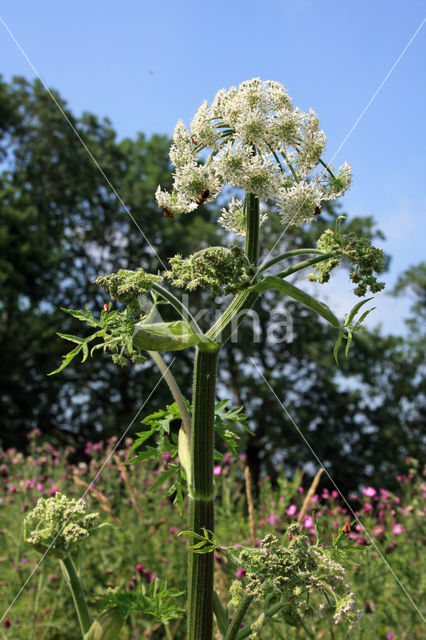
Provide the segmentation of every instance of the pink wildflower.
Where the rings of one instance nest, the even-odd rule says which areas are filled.
[[[237,568],[236,575],[237,579],[242,579],[246,574],[246,570],[242,568],[238,569]]]
[[[367,487],[362,490],[363,495],[367,496],[368,497],[372,497],[376,496],[377,492],[376,491],[373,487]]]
[[[373,505],[372,507],[371,503],[365,503],[363,507],[363,509],[365,513],[369,512],[373,510]]]
[[[401,524],[397,523],[392,527],[392,533],[396,535],[406,533],[406,531],[402,526]]]
[[[296,514],[297,512],[297,506],[293,504],[292,504],[287,508],[286,513],[287,515],[292,516]]]
[[[222,467],[219,465],[215,465],[213,469],[213,474],[216,475],[220,475],[222,472]]]

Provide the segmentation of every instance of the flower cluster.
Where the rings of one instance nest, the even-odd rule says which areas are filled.
[[[86,513],[86,504],[81,500],[74,499],[57,492],[53,497],[40,499],[34,509],[25,516],[24,523],[24,540],[34,546],[39,552],[62,558],[72,551],[75,546],[82,540],[88,537],[98,523],[98,513]]]
[[[147,273],[141,268],[135,271],[121,269],[116,273],[106,276],[99,276],[96,280],[96,284],[110,293],[111,298],[132,309],[136,306],[136,310],[140,315],[140,309],[137,305],[138,298],[149,291],[155,282],[161,282],[162,277]]]
[[[288,527],[287,533],[288,543],[284,547],[275,535],[269,534],[264,537],[258,549],[243,549],[238,558],[245,569],[244,586],[238,580],[233,583],[232,590],[234,602],[240,598],[242,590],[252,597],[263,600],[271,595],[280,598],[283,607],[282,614],[286,623],[298,627],[307,617],[322,616],[326,613],[332,614],[335,623],[344,621],[350,625],[354,624],[358,618],[354,596],[348,592],[348,587],[345,582],[345,571],[342,565],[330,558],[321,547],[309,545],[307,537],[299,533],[298,524]]]
[[[226,248],[220,247],[214,247],[200,251],[184,260],[179,254],[170,259],[172,270],[165,273],[165,277],[171,281],[177,286],[191,290],[201,287],[218,296],[223,288],[224,294],[235,293],[249,286],[254,276],[254,270],[242,250],[237,247]]]
[[[385,284],[378,281],[372,272],[381,273],[384,268],[384,257],[383,250],[373,246],[368,238],[360,238],[355,233],[340,234],[337,228],[336,233],[329,229],[322,234],[317,242],[317,247],[325,252],[340,250],[345,257],[353,264],[354,268],[350,275],[351,280],[358,285],[353,292],[359,296],[364,296],[369,288],[373,294],[383,289]],[[331,271],[339,264],[339,257],[333,257],[317,265],[316,272],[309,274],[308,279],[322,284],[329,280]]]
[[[170,151],[170,159],[175,168],[172,194],[158,188],[156,194],[157,202],[168,217],[195,210],[202,203],[214,200],[226,184],[239,188],[262,199],[275,201],[285,222],[298,225],[309,222],[322,201],[336,199],[349,188],[352,179],[351,168],[346,163],[336,172],[321,160],[326,144],[325,134],[319,127],[318,117],[312,109],[307,113],[295,108],[285,88],[280,83],[256,78],[229,89],[218,91],[210,107],[205,100],[196,113],[188,129],[180,119],[176,126]],[[242,235],[244,228],[244,213],[241,202],[234,198],[229,210],[224,212],[219,221],[227,229]],[[204,164],[199,158],[199,153],[206,150],[211,153]]]

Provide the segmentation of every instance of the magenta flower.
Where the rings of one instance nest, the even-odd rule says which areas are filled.
[[[287,508],[286,513],[287,515],[292,516],[296,514],[297,512],[297,506],[293,504],[292,504]]]
[[[331,492],[331,496],[336,499],[336,497],[337,499],[339,495],[338,491],[334,490]]]
[[[372,497],[376,496],[377,492],[376,491],[373,487],[367,487],[362,490],[363,495],[367,496],[368,497]]]
[[[222,472],[222,467],[219,465],[215,465],[213,469],[213,474],[216,475],[220,475]]]
[[[406,531],[402,526],[401,524],[397,523],[392,527],[392,533],[396,535],[406,533]]]
[[[246,574],[246,570],[242,568],[238,569],[237,568],[236,575],[237,579],[242,579]]]
[[[310,529],[314,527],[314,522],[312,516],[305,516],[304,523],[304,528],[306,529]]]
[[[271,525],[275,526],[276,522],[279,520],[279,516],[278,516],[274,514],[270,514],[267,518],[266,521]]]
[[[393,631],[389,631],[386,635],[386,640],[395,640],[396,637],[394,632]]]
[[[371,503],[365,503],[363,507],[363,509],[365,513],[369,512],[373,510],[373,505],[372,507]]]

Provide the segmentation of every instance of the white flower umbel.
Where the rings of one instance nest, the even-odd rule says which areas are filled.
[[[162,191],[160,185],[156,191],[155,196],[158,204],[163,210],[163,212],[171,217],[185,213],[188,213],[197,208],[197,203],[190,201],[181,194],[177,192],[170,193],[166,191]]]
[[[294,107],[285,89],[280,83],[254,78],[228,90],[219,90],[210,107],[205,100],[196,113],[188,130],[181,120],[177,123],[170,152],[170,159],[175,167],[173,193],[169,198],[161,189],[157,190],[157,200],[167,215],[193,211],[199,205],[215,199],[226,183],[262,199],[276,202],[286,223],[301,225],[312,220],[321,202],[339,197],[349,188],[351,181],[351,168],[346,164],[335,173],[321,158],[326,144],[325,134],[319,127],[319,118],[313,110],[306,113]],[[242,233],[241,225],[235,223],[241,213],[235,204],[219,218],[226,228],[231,227],[237,233]],[[204,164],[197,156],[201,152],[210,151],[210,156]]]
[[[318,179],[318,182],[321,186],[327,200],[333,200],[338,198],[345,193],[351,184],[352,180],[352,170],[349,164],[346,161],[339,169],[335,175],[333,172],[333,168],[329,166],[329,171],[322,172]]]
[[[227,230],[241,236],[245,236],[246,232],[246,219],[244,211],[244,203],[240,200],[233,197],[227,208],[226,207],[221,209],[222,214],[217,221]]]
[[[173,142],[170,149],[170,159],[175,167],[180,167],[186,165],[184,164],[195,162],[197,157],[194,144],[191,138],[190,132],[186,128],[182,120],[179,120],[176,125],[173,136]]]
[[[246,218],[244,208],[244,203],[240,200],[233,197],[227,208],[225,207],[221,209],[221,215],[217,221],[227,230],[236,234],[236,235],[244,237],[246,234]],[[259,220],[261,226],[267,218],[267,214],[261,214]]]
[[[40,499],[34,509],[25,516],[24,523],[24,539],[42,553],[46,553],[58,557],[63,557],[72,550],[82,540],[88,537],[97,524],[98,520],[98,513],[87,513],[87,505],[83,501],[68,497],[58,492],[54,497]]]
[[[184,196],[189,201],[199,204],[198,200],[209,201],[213,200],[217,197],[222,185],[216,173],[209,167],[192,162],[177,168],[174,177],[175,190]]]
[[[320,206],[322,195],[321,189],[315,184],[309,183],[303,181],[287,189],[282,189],[279,195],[278,200],[283,219],[287,223],[301,225],[311,220],[316,208]]]
[[[206,101],[204,101],[197,111],[191,123],[190,130],[192,141],[194,145],[212,149],[213,150],[219,149],[220,145],[221,132],[216,127],[213,123],[212,114],[208,106]]]

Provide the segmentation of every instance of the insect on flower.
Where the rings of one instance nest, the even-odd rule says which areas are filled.
[[[321,207],[319,206],[317,206],[314,211],[313,215],[316,216],[321,214]]]
[[[210,194],[210,193],[209,189],[206,189],[201,192],[198,195],[196,199],[196,203],[199,205],[201,205],[206,201]]]
[[[163,210],[163,215],[168,218],[174,218],[174,214],[171,212],[166,208],[162,206],[161,205],[162,212]]]
[[[347,521],[344,526],[343,529],[343,531],[346,535],[350,533],[351,530],[351,526],[349,521]]]

